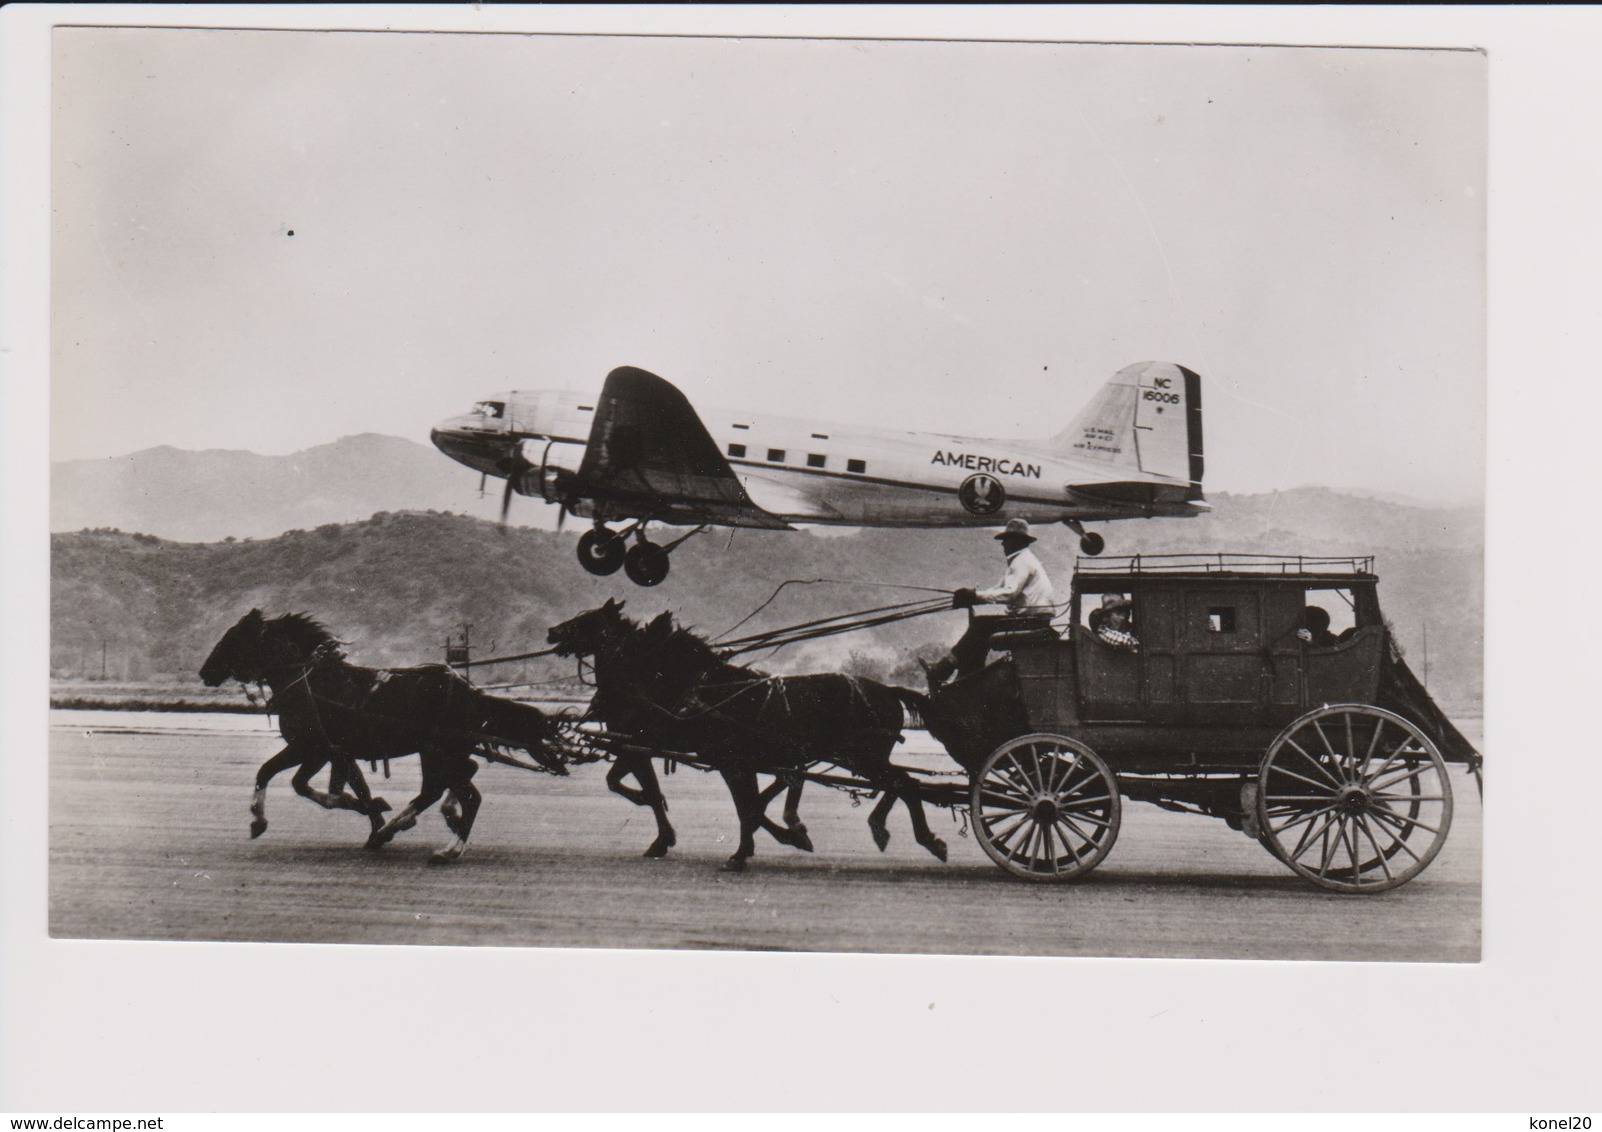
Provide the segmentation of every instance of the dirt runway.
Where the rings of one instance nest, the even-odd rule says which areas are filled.
[[[57,938],[768,950],[1123,957],[1476,961],[1480,954],[1481,809],[1474,785],[1454,767],[1457,810],[1449,840],[1431,868],[1400,890],[1362,898],[1317,891],[1223,822],[1125,802],[1123,830],[1109,859],[1081,884],[1032,886],[995,869],[953,813],[934,809],[930,821],[952,850],[945,865],[914,844],[903,808],[892,813],[889,852],[875,850],[861,809],[841,792],[809,787],[801,809],[818,851],[807,855],[760,837],[751,869],[740,876],[719,871],[738,832],[722,779],[684,769],[663,780],[680,843],[666,861],[640,857],[655,832],[650,815],[606,791],[602,766],[579,767],[565,780],[492,765],[477,776],[485,799],[467,856],[453,867],[428,867],[429,854],[449,839],[436,808],[379,854],[362,851],[366,820],[344,811],[326,812],[293,795],[286,774],[268,792],[269,831],[251,841],[247,810],[255,768],[282,745],[270,732],[143,731],[135,724],[85,726],[58,713],[51,731],[49,923]],[[416,759],[395,761],[392,779],[372,776],[374,790],[398,807],[417,790]]]

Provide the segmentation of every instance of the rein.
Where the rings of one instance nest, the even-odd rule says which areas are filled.
[[[952,609],[948,598],[922,599],[820,618],[721,642],[714,646],[728,657],[765,649],[776,649],[792,644],[893,623]]]
[[[749,621],[774,601],[784,589],[792,585],[811,585],[830,584],[893,589],[940,594],[942,600],[949,601],[954,591],[929,587],[851,579],[816,578],[814,579],[790,579],[780,583],[774,590],[769,597],[738,622],[717,636],[721,638],[733,632]]]

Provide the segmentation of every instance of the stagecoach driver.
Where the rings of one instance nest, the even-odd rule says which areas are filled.
[[[970,608],[982,604],[1006,605],[1007,613],[1001,616],[973,616],[965,633],[948,654],[925,668],[931,692],[936,690],[955,673],[965,676],[983,666],[991,637],[998,631],[1048,627],[1055,610],[1052,584],[1042,564],[1029,548],[1036,540],[1025,519],[1010,519],[1001,533],[995,536],[1007,561],[1006,573],[998,585],[987,589],[958,589],[953,596],[952,608]]]

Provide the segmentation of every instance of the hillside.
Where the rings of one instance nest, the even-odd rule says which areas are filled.
[[[728,629],[766,600],[785,579],[846,579],[876,584],[790,586],[750,627],[774,626],[918,597],[882,584],[938,587],[993,583],[1001,560],[986,531],[864,531],[826,538],[803,534],[719,530],[693,539],[676,552],[671,578],[653,591],[583,573],[573,559],[574,533],[514,528],[459,515],[412,511],[288,532],[270,539],[188,543],[105,530],[53,535],[51,673],[63,679],[99,675],[103,642],[108,679],[172,679],[191,683],[205,654],[226,628],[253,605],[269,613],[309,611],[350,643],[352,659],[379,666],[441,659],[445,640],[470,623],[477,656],[540,649],[548,626],[614,596],[628,600],[628,613],[642,617],[669,608],[686,624],[714,633]],[[1415,667],[1420,669],[1427,626],[1430,684],[1452,706],[1476,706],[1481,690],[1483,568],[1478,513],[1406,507],[1317,490],[1218,499],[1208,519],[1107,525],[1112,553],[1200,550],[1376,554],[1382,603]],[[918,680],[912,654],[948,645],[962,631],[962,614],[946,613],[875,631],[833,638],[758,660],[775,671],[846,668],[910,683]],[[1044,531],[1037,550],[1065,593],[1077,541],[1063,528]],[[568,674],[572,665],[540,660],[513,670],[527,680]]]

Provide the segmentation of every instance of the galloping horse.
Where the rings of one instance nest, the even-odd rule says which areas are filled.
[[[670,735],[662,733],[663,712],[640,696],[637,684],[638,652],[623,653],[624,641],[635,627],[633,622],[616,615],[625,603],[608,600],[605,606],[567,621],[549,630],[548,641],[559,655],[594,659],[597,691],[585,718],[605,724],[608,729],[632,738],[669,744]],[[676,832],[667,817],[668,805],[649,755],[626,749],[615,749],[606,780],[608,788],[636,805],[650,807],[657,824],[657,836],[643,855],[648,858],[662,858],[676,842]],[[774,782],[760,794],[762,827],[781,843],[809,852],[814,851],[805,824],[800,821],[798,806],[805,780],[775,776]],[[781,828],[766,817],[766,806],[780,790],[786,789],[785,826]],[[726,664],[722,669],[738,678],[761,679],[760,673]],[[637,786],[627,786],[624,780],[633,777]]]
[[[721,772],[730,791],[741,823],[740,844],[724,868],[740,872],[754,852],[754,832],[761,826],[782,843],[799,845],[792,830],[768,821],[763,808],[785,776],[821,760],[854,771],[885,794],[868,819],[875,842],[882,851],[890,840],[885,818],[898,797],[907,805],[916,840],[943,862],[947,847],[928,827],[917,782],[889,760],[904,723],[903,705],[917,706],[924,696],[870,680],[831,673],[778,678],[727,663],[704,639],[675,626],[666,612],[644,626],[622,615],[622,603],[610,600],[602,607],[583,613],[549,630],[548,641],[563,655],[594,656],[597,693],[590,713],[612,728],[652,746],[699,755]],[[758,771],[779,776],[766,794],[757,788]],[[654,805],[661,834],[673,844],[664,813]],[[655,785],[630,766],[647,797]]]
[[[367,815],[373,828],[366,847],[376,849],[416,823],[417,815],[450,791],[442,812],[455,840],[431,858],[440,863],[457,860],[465,849],[482,795],[470,782],[477,769],[472,754],[491,755],[499,747],[525,750],[547,770],[565,775],[565,767],[545,753],[545,742],[555,734],[552,722],[536,708],[482,693],[442,664],[384,671],[348,664],[331,632],[305,614],[291,613],[270,620],[253,608],[220,639],[200,670],[200,679],[213,688],[229,678],[271,687],[270,709],[276,711],[286,747],[258,769],[252,807],[252,838],[266,830],[265,791],[272,777],[291,766],[300,766],[294,780],[296,791],[329,808],[351,808]],[[380,799],[371,799],[355,759],[387,759],[417,753],[422,763],[422,792],[386,823],[380,815],[390,808]],[[333,763],[330,795],[310,789],[309,778],[326,763]],[[356,797],[342,794],[341,776],[348,780]]]

